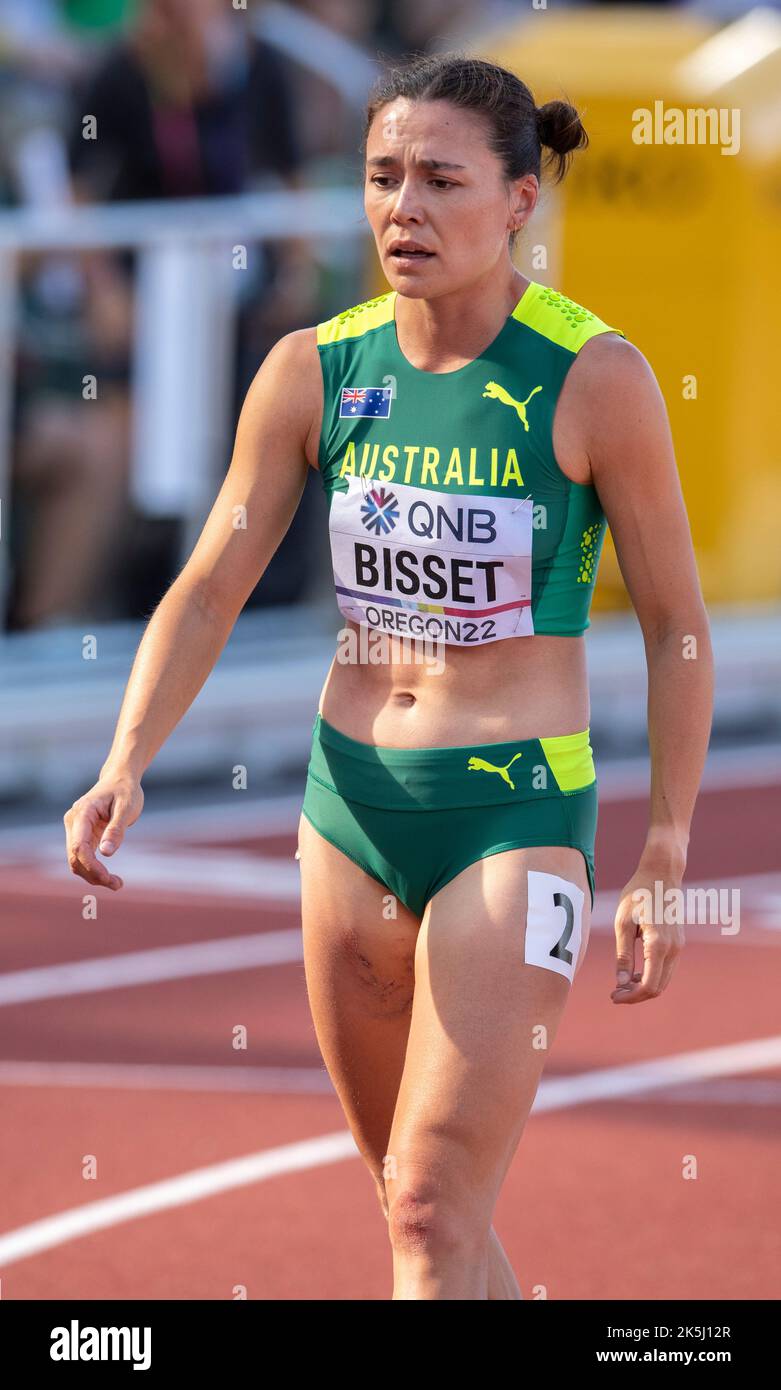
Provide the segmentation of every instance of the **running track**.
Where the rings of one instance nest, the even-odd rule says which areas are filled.
[[[0,952],[0,1295],[5,1299],[389,1299],[391,1285],[387,1227],[320,1060],[306,1000],[299,932],[294,830],[298,801],[158,814],[148,807],[113,863],[126,885],[116,896],[97,889],[98,920],[82,917],[82,883],[67,872],[59,820],[42,832],[0,833],[0,894],[4,905]],[[625,1008],[612,1005],[614,893],[628,877],[643,839],[645,805],[636,768],[600,771],[602,798],[597,854],[599,893],[588,954],[572,994],[529,1122],[500,1197],[494,1221],[527,1298],[580,1299],[778,1299],[781,1295],[777,1213],[781,1204],[778,1109],[781,1099],[779,794],[779,754],[757,749],[713,758],[694,822],[687,882],[740,890],[740,931],[730,935],[717,924],[687,926],[687,946],[668,991],[656,1001]],[[681,1176],[688,1154],[697,1159],[697,1180]],[[237,1025],[247,1029],[246,1050],[231,1045]]]

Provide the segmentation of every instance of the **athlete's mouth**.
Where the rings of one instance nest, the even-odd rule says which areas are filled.
[[[395,247],[390,254],[397,259],[427,259],[436,253],[418,249],[402,247]]]

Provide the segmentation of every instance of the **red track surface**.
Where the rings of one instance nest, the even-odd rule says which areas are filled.
[[[781,1079],[781,1067],[766,1066],[747,1077],[745,1101],[709,1100],[707,1080],[690,1102],[675,1101],[670,1090],[532,1114],[500,1197],[494,1221],[527,1298],[541,1284],[554,1299],[774,1299],[780,1297],[777,1219],[781,1196],[777,1108],[749,1100],[752,1083]],[[111,1225],[1,1265],[3,1299],[232,1299],[241,1285],[251,1299],[389,1299],[391,1286],[387,1233],[369,1176],[357,1155],[285,1173]],[[0,1237],[41,1219],[203,1167],[347,1128],[334,1095],[7,1083],[1,1092],[4,1117],[0,1142]],[[0,1006],[0,1056],[7,1061],[306,1068],[322,1066],[308,1009],[301,961]],[[744,909],[740,934],[718,937],[718,927],[687,928],[688,944],[669,989],[661,998],[632,1008],[613,1006],[613,934],[595,929],[544,1076],[549,1079],[778,1034],[779,917]],[[0,870],[0,889],[6,903],[2,972],[298,926],[298,907],[201,894],[187,900],[134,887],[129,875],[119,895],[99,894],[99,921],[81,920],[82,883],[64,875],[61,884],[24,865]],[[709,881],[777,870],[776,787],[702,793],[693,831],[688,880]],[[602,806],[597,853],[599,890],[618,889],[631,873],[643,837],[645,802],[629,800]],[[262,855],[293,856],[294,838],[243,844]],[[240,1023],[248,1028],[248,1050],[232,1050],[232,1031]],[[685,1155],[696,1155],[699,1177],[687,1182],[681,1175]],[[97,1181],[82,1178],[84,1155],[96,1155]]]

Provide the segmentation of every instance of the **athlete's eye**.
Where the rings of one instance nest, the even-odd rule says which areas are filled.
[[[389,176],[381,175],[376,175],[372,177],[371,182],[376,185],[381,187],[385,187],[389,180]],[[435,178],[428,181],[443,188],[448,188],[456,185],[451,181],[439,178]],[[378,182],[381,178],[384,182],[380,184]]]

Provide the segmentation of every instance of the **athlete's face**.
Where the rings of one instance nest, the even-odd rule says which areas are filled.
[[[441,100],[412,102],[400,97],[377,111],[367,138],[365,176],[365,210],[377,244],[383,270],[391,286],[406,295],[423,297],[450,291],[483,278],[497,263],[508,259],[508,233],[526,221],[537,199],[538,182],[531,173],[508,185],[499,158],[489,147],[487,126],[480,116]],[[395,241],[412,241],[431,254],[404,258],[391,250]]]

